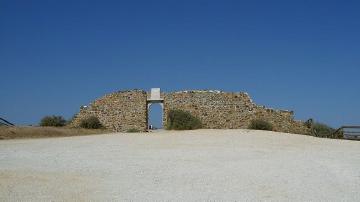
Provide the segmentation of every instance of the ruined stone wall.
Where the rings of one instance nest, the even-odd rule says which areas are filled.
[[[164,112],[165,116],[170,109],[181,109],[189,112],[201,120],[204,128],[219,129],[249,128],[248,127],[252,119],[262,119],[268,121],[273,124],[275,131],[299,133],[306,133],[307,128],[305,127],[303,123],[294,120],[293,116],[293,112],[281,110],[275,110],[255,105],[247,93],[232,93],[216,91],[182,91],[180,92],[168,93],[164,95]],[[166,116],[164,118],[164,123],[166,123]]]
[[[289,133],[302,134],[307,134],[310,132],[309,130],[302,121],[300,121],[294,120],[294,115],[292,111],[282,110],[278,110],[267,108],[263,106],[256,106],[254,117],[255,119],[259,119],[264,120],[269,122],[273,125],[274,129],[272,130],[276,131]]]
[[[93,102],[86,108],[82,108],[73,121],[71,126],[79,126],[81,120],[87,117],[92,116],[96,116],[104,126],[108,129],[119,132],[123,132],[132,129],[136,129],[140,131],[145,131],[147,128],[147,103],[146,105],[147,96],[146,92],[141,90],[131,90],[129,91],[121,91],[109,94],[102,97],[98,99]]]
[[[272,123],[275,131],[295,133],[303,134],[308,132],[308,128],[300,121],[295,121],[291,111],[269,109],[265,107],[256,105],[247,93],[233,93],[217,91],[211,91],[185,91],[166,93],[161,93],[161,98],[164,99],[164,111],[163,122],[165,127],[168,112],[172,109],[180,109],[189,112],[200,119],[204,128],[217,129],[225,129],[248,128],[252,119],[261,119]],[[144,91],[140,90],[131,90],[129,91],[121,91],[109,94],[96,100],[86,108],[82,108],[79,113],[73,121],[71,126],[79,126],[81,120],[90,116],[96,116],[105,127],[114,131],[123,132],[132,129],[136,129],[140,131],[146,131],[147,127],[148,112],[147,105],[147,99],[150,95]]]
[[[226,128],[230,129],[235,128],[245,128],[248,126],[249,122],[253,116],[255,107],[250,98],[246,93],[227,93],[215,91],[184,91],[180,92],[169,93],[164,96],[164,111],[166,115],[170,109],[179,109],[190,112],[193,115],[199,118],[203,124],[204,128],[218,129],[222,128]],[[167,117],[165,116],[165,122]]]

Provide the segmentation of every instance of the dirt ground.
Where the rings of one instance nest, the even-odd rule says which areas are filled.
[[[197,130],[193,131],[172,132],[164,131],[155,133],[129,134],[116,133],[112,134],[55,138],[4,140],[0,140],[0,201],[107,201],[111,200],[130,201],[242,201],[246,200],[255,201],[263,200],[272,201],[360,201],[360,141],[323,139],[307,136],[262,131],[240,130]]]
[[[81,128],[59,127],[50,127],[28,126],[19,126],[13,127],[1,126],[0,124],[0,140],[11,139],[19,139],[23,138],[27,139],[31,138],[35,138],[58,137],[79,136],[83,135],[98,134],[109,133],[109,131],[105,129],[87,129]]]

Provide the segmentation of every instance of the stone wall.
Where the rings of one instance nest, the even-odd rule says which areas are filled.
[[[293,117],[293,112],[289,111],[271,109],[256,105],[251,99],[247,93],[232,93],[217,91],[182,91],[178,92],[170,93],[164,95],[164,111],[165,116],[170,109],[180,109],[189,112],[201,120],[204,128],[217,129],[224,129],[247,128],[253,119],[262,119],[268,121],[273,124],[275,131],[299,133],[306,133],[307,129],[302,122],[295,121]],[[164,118],[164,125],[166,122],[166,115]]]
[[[180,109],[189,112],[200,119],[204,128],[218,129],[223,128],[233,129],[234,128],[246,128],[253,115],[255,107],[250,98],[246,93],[227,93],[216,91],[183,91],[179,92],[169,93],[164,96],[164,113],[167,114],[170,109]],[[166,123],[166,115],[163,123]]]
[[[168,111],[172,109],[180,109],[189,112],[201,120],[204,128],[215,129],[225,129],[248,128],[252,119],[263,119],[273,124],[275,132],[276,131],[305,134],[309,131],[302,121],[295,121],[293,115],[293,111],[276,110],[256,105],[247,93],[233,93],[207,90],[209,91],[185,91],[166,93],[161,93],[161,98],[164,99],[164,111],[163,122],[165,127]],[[105,127],[114,131],[126,131],[130,129],[136,129],[140,131],[146,131],[148,115],[147,108],[147,99],[150,95],[144,91],[140,90],[132,90],[128,91],[121,91],[106,95],[101,98],[96,100],[87,107],[81,109],[71,125],[75,126],[79,126],[80,121],[85,117],[94,116],[98,117],[101,122]]]
[[[269,108],[267,108],[263,106],[256,106],[255,113],[253,119],[259,119],[264,120],[269,122],[274,126],[273,130],[276,131],[289,133],[302,134],[307,134],[311,131],[305,126],[304,122],[300,121],[294,120],[294,115],[293,111],[281,110],[277,110]]]
[[[141,90],[131,90],[127,91],[121,91],[109,94],[92,102],[89,106],[81,108],[79,113],[76,116],[72,123],[72,126],[79,126],[81,120],[87,117],[92,116],[96,116],[105,127],[111,130],[119,132],[122,131],[126,131],[130,129],[135,129],[141,131],[145,131],[147,128],[147,103],[146,105],[147,96],[146,92]]]

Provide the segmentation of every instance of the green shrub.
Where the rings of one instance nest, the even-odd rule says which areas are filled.
[[[252,120],[249,126],[249,129],[261,130],[265,130],[272,131],[273,129],[273,128],[272,124],[264,120],[260,119],[256,119]]]
[[[167,115],[167,121],[166,125],[168,130],[187,130],[198,129],[202,127],[202,123],[201,122],[198,118],[194,116],[189,112],[184,111],[180,110],[170,110]]]
[[[45,116],[45,117],[41,119],[40,124],[40,126],[49,126],[60,127],[65,126],[66,122],[66,121],[62,116],[58,116],[52,115],[54,116]]]
[[[102,128],[102,125],[97,117],[93,116],[91,116],[86,118],[82,120],[81,119],[80,126],[80,127],[88,129],[97,129]]]
[[[129,133],[136,133],[140,132],[140,130],[133,128],[129,129],[126,131]]]
[[[334,134],[335,130],[335,129],[323,123],[316,122],[312,124],[311,131],[311,135],[317,137],[334,138],[342,138],[342,136],[343,136],[341,132]]]

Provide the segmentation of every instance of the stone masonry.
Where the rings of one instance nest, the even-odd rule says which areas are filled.
[[[308,132],[308,128],[300,121],[295,121],[293,115],[292,111],[270,109],[263,106],[256,105],[247,93],[236,93],[208,90],[204,91],[194,90],[192,91],[183,91],[167,93],[161,93],[161,98],[164,107],[163,112],[163,124],[166,125],[167,118],[166,115],[171,109],[180,109],[189,112],[200,119],[203,124],[203,128],[220,129],[225,129],[248,128],[252,119],[262,119],[268,121],[273,124],[275,131],[304,134]],[[147,106],[150,95],[144,91],[140,90],[130,90],[128,91],[121,91],[110,94],[96,100],[87,107],[82,108],[72,123],[73,126],[79,126],[81,120],[86,117],[91,116],[96,116],[105,127],[114,131],[122,132],[131,129],[136,129],[140,131],[147,131],[148,110]]]
[[[217,91],[213,91],[183,91],[165,94],[164,99],[165,107],[164,112],[166,115],[168,111],[172,109],[181,109],[189,112],[200,119],[204,128],[217,129],[224,129],[247,128],[253,119],[260,119],[268,121],[274,126],[274,130],[277,131],[295,133],[306,133],[308,129],[304,125],[302,122],[294,120],[293,113],[292,111],[280,110],[276,110],[257,105],[253,102],[248,94],[243,92],[237,93],[233,93]],[[164,123],[166,123],[166,116],[164,116]]]
[[[98,118],[102,124],[108,129],[115,131],[126,131],[131,129],[135,129],[141,131],[146,131],[147,127],[147,92],[140,90],[131,90],[127,91],[121,91],[109,94],[92,102],[89,106],[84,107],[84,105],[80,110],[80,111],[76,116],[72,123],[72,126],[79,126],[82,119],[87,117],[94,116]]]

